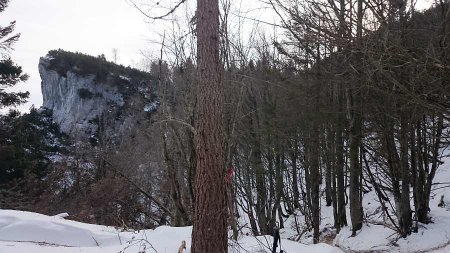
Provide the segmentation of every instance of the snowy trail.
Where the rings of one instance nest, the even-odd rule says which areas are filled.
[[[182,240],[187,242],[187,253],[190,247],[191,227],[178,228],[163,226],[153,230],[147,230],[136,232],[122,232],[112,227],[88,224],[67,220],[60,216],[50,216],[34,213],[9,210],[0,210],[0,253],[76,253],[80,252],[87,253],[112,253],[116,252],[133,253],[169,253],[176,252]],[[260,237],[242,236],[237,243],[230,241],[229,252],[270,252],[268,247],[272,242],[272,237]],[[337,248],[325,244],[307,245],[287,240],[283,240],[281,244],[286,253],[343,253]]]

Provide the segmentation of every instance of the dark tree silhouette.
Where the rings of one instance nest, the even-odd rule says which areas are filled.
[[[12,48],[12,46],[19,38],[21,34],[13,34],[15,26],[15,20],[8,25],[9,26],[3,27],[0,26],[0,54],[1,58],[0,63],[0,109],[4,107],[11,106],[15,106],[25,102],[29,96],[29,92],[9,92],[5,89],[15,86],[19,82],[27,80],[28,76],[22,72],[22,68],[14,63],[9,57],[9,52]],[[7,6],[8,6],[9,0],[0,0],[0,13],[4,11]]]

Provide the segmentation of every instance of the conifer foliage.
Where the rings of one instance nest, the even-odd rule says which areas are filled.
[[[24,81],[28,80],[28,75],[24,74],[21,67],[17,65],[10,59],[9,54],[12,49],[13,44],[18,41],[20,34],[14,34],[15,25],[15,21],[11,21],[10,24],[4,27],[0,26],[0,54],[1,58],[0,63],[0,109],[4,107],[12,106],[16,106],[20,104],[24,103],[29,96],[29,92],[8,92],[7,89],[14,86],[18,83]],[[7,6],[8,6],[9,0],[0,0],[0,13],[4,11]]]

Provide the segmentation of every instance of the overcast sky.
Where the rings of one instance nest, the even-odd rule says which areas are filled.
[[[30,75],[30,79],[26,83],[19,85],[18,89],[31,91],[29,102],[19,108],[22,112],[28,110],[33,103],[37,107],[42,106],[42,99],[38,69],[39,58],[46,55],[49,50],[61,48],[70,51],[77,51],[96,56],[102,54],[112,61],[112,48],[118,49],[119,63],[133,66],[142,59],[140,50],[159,50],[148,41],[157,40],[157,30],[164,26],[160,21],[150,23],[146,22],[144,16],[131,6],[128,0],[11,0],[9,6],[0,16],[0,25],[3,26],[14,20],[17,20],[16,32],[21,33],[21,38],[15,45],[12,54],[13,60],[23,67],[24,71]],[[238,8],[247,16],[272,22],[268,19],[267,10],[261,9],[258,0],[236,0],[233,8]],[[431,0],[418,0],[418,5],[422,7],[430,4]],[[159,1],[155,0],[145,0],[150,6]],[[160,2],[174,3],[173,0],[164,0]]]

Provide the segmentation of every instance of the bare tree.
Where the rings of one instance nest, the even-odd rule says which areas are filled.
[[[112,55],[114,63],[118,64],[117,63],[118,58],[119,59],[118,55],[118,51],[120,51],[116,48],[113,48],[112,51]]]

